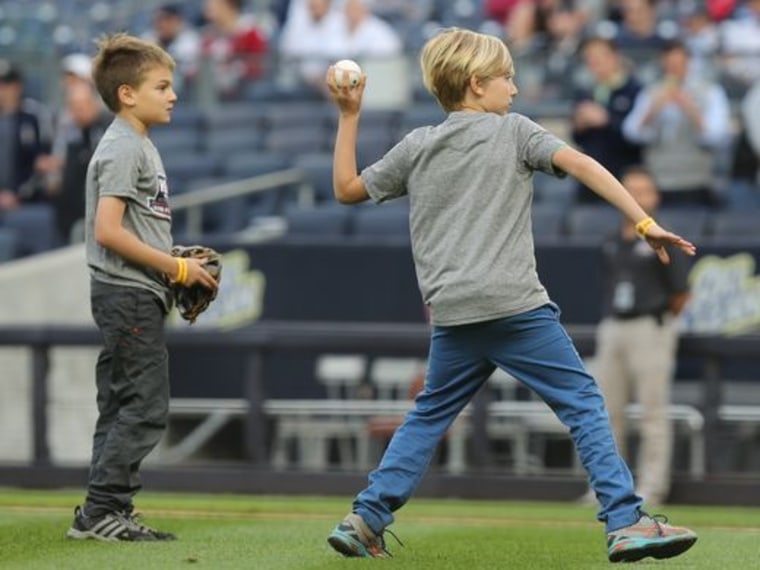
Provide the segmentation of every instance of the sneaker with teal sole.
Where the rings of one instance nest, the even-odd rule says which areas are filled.
[[[331,547],[341,554],[347,557],[359,557],[388,558],[392,555],[387,551],[383,537],[374,533],[359,515],[350,512],[336,527],[329,536],[327,540]]]
[[[693,546],[697,540],[697,534],[686,528],[671,526],[664,515],[649,515],[642,512],[641,516],[635,524],[607,533],[608,555],[610,562],[633,562],[649,557],[660,559],[675,557],[683,553]]]

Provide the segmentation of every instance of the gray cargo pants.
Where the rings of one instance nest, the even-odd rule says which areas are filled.
[[[160,299],[152,292],[137,288],[111,285],[92,281],[91,306],[94,319],[101,332],[104,344],[96,366],[97,403],[99,414],[95,429],[85,511],[88,516],[98,517],[108,512],[121,511],[132,512],[132,497],[141,489],[139,470],[141,462],[158,443],[167,425],[169,396],[168,355],[165,342],[164,327],[166,314]]]

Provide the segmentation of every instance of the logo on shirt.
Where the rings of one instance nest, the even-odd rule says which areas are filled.
[[[153,196],[148,199],[148,207],[152,213],[159,217],[167,219],[171,219],[171,212],[168,200],[169,192],[166,176],[162,173],[157,175],[158,182],[156,192]]]

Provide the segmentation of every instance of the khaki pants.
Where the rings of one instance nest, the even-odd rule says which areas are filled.
[[[665,501],[670,488],[670,482],[673,438],[672,425],[668,416],[668,407],[670,403],[672,377],[675,365],[678,334],[676,322],[669,314],[660,321],[656,317],[646,316],[626,320],[605,319],[600,323],[597,333],[597,348],[594,366],[595,375],[606,401],[613,429],[621,454],[625,457],[627,452],[625,406],[634,399],[641,405],[640,445],[636,466],[637,491],[649,503],[656,504]]]

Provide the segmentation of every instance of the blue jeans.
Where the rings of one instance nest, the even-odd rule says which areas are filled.
[[[559,310],[553,303],[534,310],[502,319],[466,325],[433,328],[424,390],[417,396],[414,407],[394,435],[377,469],[370,473],[368,487],[357,495],[353,508],[377,534],[393,522],[393,513],[409,499],[423,476],[439,441],[457,416],[497,366],[513,376],[537,393],[551,408],[568,428],[580,458],[590,477],[590,484],[602,504],[597,518],[605,523],[607,532],[634,524],[640,516],[641,499],[635,495],[632,474],[617,450],[602,396],[595,381],[586,370],[570,338],[559,322]]]

